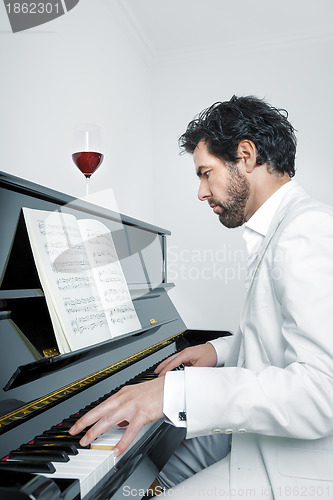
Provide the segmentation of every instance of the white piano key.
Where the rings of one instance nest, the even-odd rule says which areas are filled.
[[[112,450],[114,446],[118,443],[125,431],[127,427],[122,427],[114,426],[108,430],[100,436],[91,444],[91,448],[96,450],[100,450],[104,449],[108,450]]]
[[[108,450],[112,450],[113,448],[119,441],[126,430],[126,427],[114,426],[108,430],[100,436],[91,444],[91,448],[96,450],[100,450],[104,449]],[[133,441],[125,451],[125,453],[146,433],[153,424],[152,422],[145,425],[139,432],[136,436]],[[120,459],[122,455],[119,455],[119,457],[115,457],[115,463]]]
[[[125,451],[125,452],[117,457],[114,457],[113,448],[121,438],[127,427],[120,427],[116,426],[110,429],[100,436],[91,444],[92,448],[88,449],[79,449],[77,455],[71,455],[69,462],[65,463],[57,462],[52,462],[56,470],[53,474],[42,474],[46,477],[55,478],[70,478],[79,479],[80,483],[80,489],[82,498],[88,494],[100,480],[102,480],[109,471],[137,442],[150,428],[156,422],[152,422],[145,425],[139,432],[133,441]],[[99,449],[94,449],[95,444]]]
[[[103,475],[104,475],[113,467],[115,462],[114,460],[114,456],[113,451],[109,450],[89,450],[90,453],[94,451],[94,458],[97,462],[98,457],[100,457],[101,458],[100,465],[103,471]]]
[[[114,464],[113,451],[103,451],[87,449],[80,449],[77,456],[71,456],[70,461],[66,463],[53,463],[56,470],[54,474],[43,474],[47,477],[60,478],[70,478],[79,479],[81,495],[83,497],[93,489],[98,482],[103,479]]]
[[[74,473],[76,469],[77,470],[86,470],[93,476],[95,484],[104,477],[104,476],[113,465],[114,465],[113,454],[112,452],[105,452],[101,454],[98,450],[80,449],[78,455],[73,457],[73,460],[70,460],[69,467],[62,467],[62,465],[69,465],[67,464],[59,464],[58,468],[54,463],[57,471],[64,470],[73,470]]]

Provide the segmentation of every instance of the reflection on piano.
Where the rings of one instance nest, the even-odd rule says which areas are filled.
[[[109,430],[87,448],[81,448],[79,442],[80,436],[70,436],[68,430],[80,416],[112,394],[125,384],[134,384],[154,377],[154,369],[158,363],[179,349],[223,335],[229,332],[187,330],[167,293],[172,284],[167,282],[166,254],[166,230],[93,205],[0,172],[0,213],[2,233],[0,243],[0,499],[72,500],[81,498],[102,500],[127,496],[133,487],[137,491],[145,491],[153,481],[175,448],[184,437],[184,430],[160,421],[145,426],[125,453],[115,458],[112,449],[123,430],[117,427]],[[104,223],[111,231],[136,311],[142,326],[140,330],[81,350],[59,355],[49,315],[35,266],[22,215],[22,207],[70,213],[79,218],[94,218]]]

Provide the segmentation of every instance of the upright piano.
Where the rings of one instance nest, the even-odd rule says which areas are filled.
[[[111,455],[108,460],[83,490],[81,479],[73,473],[52,476],[55,464],[61,461],[71,467],[80,451],[89,457],[90,449],[82,451],[76,438],[69,436],[67,430],[78,417],[126,384],[143,381],[154,377],[154,368],[159,362],[180,349],[224,335],[230,332],[188,330],[168,295],[168,290],[174,285],[167,281],[166,237],[171,233],[166,230],[49,189],[5,173],[0,173],[0,449],[0,499],[72,500],[81,498],[102,500],[132,495],[142,496],[184,436],[184,429],[175,427],[161,420],[145,428],[130,449],[115,460]],[[110,230],[142,329],[92,346],[64,354],[59,354],[49,313],[34,261],[22,213],[22,207],[73,214],[78,218],[93,218],[104,223]]]

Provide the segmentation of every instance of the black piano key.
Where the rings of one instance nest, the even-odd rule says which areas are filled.
[[[111,392],[104,395],[99,398],[99,403],[97,404],[99,404],[106,400],[107,399],[116,392],[118,391],[111,391]]]
[[[153,373],[149,373],[145,375],[142,379],[143,380],[148,381],[146,380],[151,380],[156,378],[156,375]]]
[[[69,461],[69,457],[67,453],[63,451],[53,450],[22,450],[18,451],[12,451],[9,456],[11,458],[21,460],[37,461],[67,462]]]
[[[70,424],[71,423],[75,423],[77,421],[77,417],[67,417],[69,418],[65,418],[61,423],[61,425],[68,423]]]
[[[95,407],[96,406],[92,406],[88,408],[84,408],[80,410],[80,411],[75,414],[75,415],[77,419],[77,420],[87,413],[91,409]]]
[[[80,412],[80,416],[84,415],[86,413],[92,409],[96,408],[97,407],[99,403],[92,403],[88,405],[81,411]]]
[[[78,419],[79,418],[66,418],[68,419],[64,419],[60,424],[52,426],[51,428],[59,428],[63,429],[65,428],[69,428],[73,425],[75,424]]]
[[[47,450],[56,450],[65,452],[68,455],[77,455],[78,453],[77,447],[72,444],[65,444],[61,445],[54,443],[46,443],[42,444],[25,444],[20,446],[19,450],[28,450],[26,451],[33,450],[42,450],[40,451]]]
[[[81,437],[74,436],[68,435],[69,436],[60,435],[58,436],[56,435],[52,436],[36,436],[35,441],[35,443],[39,444],[48,443],[52,443],[61,445],[66,444],[73,444],[78,448],[89,448],[87,447],[82,447],[79,443]]]
[[[42,436],[62,436],[67,437],[71,436],[68,431],[69,430],[64,429],[63,431],[61,428],[53,429],[52,428],[43,432]],[[82,432],[76,435],[76,437],[84,437],[82,436],[86,433],[82,431]]]
[[[71,422],[73,423],[68,423],[60,424],[52,426],[49,430],[54,431],[63,432],[67,431],[73,426],[75,422]]]
[[[55,468],[51,462],[24,461],[8,460],[0,460],[0,471],[4,471],[6,470],[22,472],[39,473],[55,473]]]

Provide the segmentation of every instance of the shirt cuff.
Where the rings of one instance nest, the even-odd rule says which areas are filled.
[[[225,361],[229,354],[230,350],[230,342],[233,341],[233,338],[234,337],[230,336],[225,338],[223,337],[218,338],[211,341],[208,341],[208,343],[212,344],[216,352],[217,358],[217,362],[216,366],[222,366],[225,362]]]
[[[168,418],[171,423],[177,427],[186,427],[186,419],[184,419],[184,415],[186,415],[185,400],[185,375],[183,371],[170,371],[165,374],[164,389],[163,414]]]

